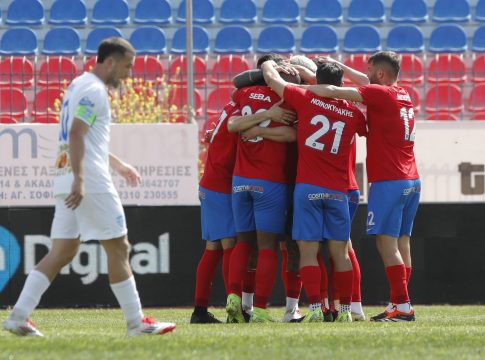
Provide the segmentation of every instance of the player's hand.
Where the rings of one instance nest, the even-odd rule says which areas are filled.
[[[77,208],[80,204],[84,196],[84,188],[83,179],[78,177],[75,177],[71,189],[71,193],[66,197],[65,202],[66,207],[73,210]]]
[[[279,106],[283,103],[283,100],[280,100],[280,101],[272,106],[267,112],[272,121],[279,122],[288,125],[292,123],[296,120],[296,113],[290,110],[284,109]]]
[[[250,128],[241,133],[241,139],[244,141],[248,141],[254,139],[260,135],[261,131],[261,127],[257,125]]]
[[[289,65],[282,63],[280,65],[276,65],[275,68],[278,73],[284,73],[292,75],[298,75],[298,70],[294,68],[294,66],[293,65]]]
[[[203,139],[205,143],[209,144],[211,141],[212,136],[214,131],[214,129],[210,129],[212,130],[207,130],[204,135]]]
[[[329,56],[318,56],[317,59],[318,63],[322,64],[327,63],[338,63],[338,61]]]
[[[141,181],[141,177],[137,170],[132,166],[128,164],[122,162],[121,166],[120,166],[116,169],[120,176],[122,176],[125,180],[129,186],[134,186],[132,187],[139,185]]]

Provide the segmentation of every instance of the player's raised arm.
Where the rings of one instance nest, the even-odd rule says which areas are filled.
[[[340,87],[333,85],[312,85],[305,88],[319,96],[324,97],[340,99],[350,100],[352,101],[363,102],[363,98],[359,92],[356,88],[348,87]]]
[[[265,80],[268,85],[272,89],[283,99],[284,88],[287,83],[280,75],[277,69],[278,65],[273,61],[268,61],[263,63],[261,67]]]
[[[335,63],[339,65],[343,70],[346,77],[352,82],[357,85],[366,85],[370,83],[370,81],[367,75],[340,62],[339,61],[328,56],[322,56],[318,58],[318,62],[322,64],[327,63]]]

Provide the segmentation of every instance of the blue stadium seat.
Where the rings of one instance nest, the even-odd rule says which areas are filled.
[[[485,22],[485,0],[479,0],[477,4],[476,3],[475,14],[475,20],[479,22]]]
[[[470,12],[470,6],[468,0],[437,0],[434,5],[433,10],[432,20],[436,22],[465,22],[469,21],[471,17]]]
[[[304,53],[333,53],[337,52],[338,48],[338,40],[337,35],[335,31],[332,27],[325,25],[314,25],[306,28],[302,34],[300,45],[300,51]]]
[[[80,39],[78,32],[74,29],[70,27],[61,27],[57,28],[52,28],[45,34],[42,54],[51,55],[75,55],[79,54],[81,50]]]
[[[137,27],[132,33],[130,37],[130,42],[135,49],[137,55],[146,54],[162,54],[166,53],[166,40],[164,32],[158,27],[154,26]]]
[[[10,28],[5,31],[0,41],[0,55],[24,56],[27,55],[34,55],[38,52],[37,36],[34,31],[28,28],[16,28]]]
[[[424,39],[422,31],[418,27],[414,25],[398,25],[390,29],[392,30],[388,33],[387,42],[387,49],[397,52],[413,53],[420,52],[424,51]]]
[[[248,29],[242,26],[226,26],[221,28],[218,32],[216,36],[215,43],[214,52],[218,53],[227,54],[234,54],[247,53],[253,51],[252,42],[252,38],[251,34]]]
[[[304,21],[308,23],[338,23],[342,21],[342,6],[340,0],[309,0],[306,6],[305,10]]]
[[[209,50],[209,36],[207,32],[204,28],[197,26],[193,26],[193,54],[207,53]],[[186,54],[186,27],[183,27],[176,30],[173,36],[172,42],[171,53],[182,54]]]
[[[24,25],[28,26],[37,25],[41,25],[44,20],[44,7],[41,1],[37,0],[16,0],[11,2],[8,8],[7,13],[6,20],[6,24],[11,25]]]
[[[366,53],[380,51],[381,49],[381,39],[378,30],[374,26],[368,25],[354,25],[348,29],[344,37],[343,51],[351,53]]]
[[[220,23],[231,24],[254,24],[256,21],[257,11],[256,6],[254,0],[223,0],[225,1],[221,4],[219,21]]]
[[[111,27],[98,27],[91,30],[87,37],[86,44],[86,48],[84,52],[87,54],[97,54],[98,48],[101,41],[107,38],[112,37],[123,37],[122,33],[117,28]]]
[[[124,0],[98,0],[94,5],[92,15],[91,23],[99,25],[123,25],[128,23],[129,19],[129,8],[127,2]]]
[[[84,1],[80,0],[57,0],[52,3],[50,10],[49,24],[56,25],[85,25],[87,21],[87,10]]]
[[[299,8],[298,3],[294,0],[267,0],[264,4],[263,8],[262,17],[261,19],[263,23],[278,24],[294,24],[298,23],[299,19]]]
[[[161,25],[170,24],[172,17],[172,10],[170,4],[167,0],[140,0],[137,4],[135,9],[135,13],[133,22],[136,24],[155,25]]]
[[[278,25],[264,28],[259,35],[258,39],[257,48],[257,52],[264,53],[272,52],[279,53],[289,53],[295,51],[295,42],[294,35],[291,29],[286,26]]]
[[[193,6],[192,13],[193,23],[198,24],[210,24],[214,23],[215,16],[214,13],[214,6],[211,0],[197,0],[192,2]],[[179,5],[177,13],[176,22],[181,23],[186,23],[186,14],[185,12],[186,4],[185,0],[182,0]]]
[[[473,36],[472,43],[472,50],[475,52],[485,52],[485,25],[481,25],[475,32]]]
[[[425,0],[394,0],[391,7],[390,18],[390,22],[407,22],[416,23],[425,22],[428,18],[427,9],[427,5]]]
[[[461,26],[453,24],[448,24],[446,25],[440,25],[433,30],[430,36],[429,45],[428,51],[433,52],[442,53],[453,52],[462,52],[466,51],[467,47],[467,41],[466,34],[464,30]]]
[[[347,20],[352,23],[383,23],[385,18],[384,5],[382,0],[352,0],[350,4],[349,4]]]

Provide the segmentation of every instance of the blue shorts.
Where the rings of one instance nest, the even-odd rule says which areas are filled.
[[[202,238],[203,240],[212,241],[220,240],[224,238],[235,237],[236,233],[232,208],[231,194],[222,193],[209,190],[199,186],[199,197],[201,204],[201,216]]]
[[[259,231],[284,234],[285,230],[286,215],[288,203],[287,199],[288,193],[286,184],[272,182],[259,179],[252,179],[234,176],[233,181],[232,203],[236,229],[237,232]]]
[[[413,223],[419,203],[421,186],[421,182],[418,178],[417,180],[399,180],[381,181],[372,183],[369,191],[367,224],[367,234],[372,235],[382,234],[394,237],[399,237],[403,235],[411,236]]]
[[[360,197],[360,193],[359,189],[354,189],[356,190],[350,190],[347,192],[349,208],[350,221],[352,222],[359,204]]]
[[[348,203],[348,198],[345,193],[313,185],[298,183],[295,188],[294,199],[293,239],[298,240],[321,241],[325,239],[348,241],[350,237],[350,221]]]

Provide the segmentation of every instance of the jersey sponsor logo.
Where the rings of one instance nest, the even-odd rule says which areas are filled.
[[[250,99],[260,100],[263,101],[267,102],[271,102],[271,100],[270,96],[259,93],[250,93],[249,98]]]
[[[316,98],[312,98],[311,103],[312,104],[320,107],[326,110],[329,110],[334,112],[342,116],[350,117],[354,117],[354,112],[350,110],[340,108],[333,104],[331,104]]]
[[[402,101],[406,101],[411,102],[411,99],[409,95],[407,94],[397,94],[397,100]]]
[[[310,193],[312,194],[308,194],[308,200],[312,201],[321,200],[330,200],[343,201],[345,196],[344,194],[326,193]]]
[[[240,186],[235,186],[233,187],[233,191],[234,193],[247,192],[252,192],[263,193],[264,191],[264,187],[259,185],[238,185]]]
[[[8,230],[0,225],[0,292],[4,289],[10,280],[16,272],[20,263],[20,248],[17,241],[16,237]]]

